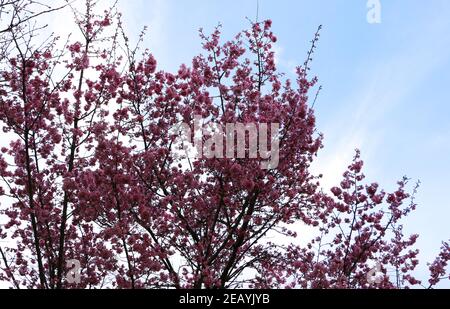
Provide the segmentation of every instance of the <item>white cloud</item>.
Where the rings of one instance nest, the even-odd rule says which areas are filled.
[[[168,45],[169,39],[167,34],[167,30],[170,25],[170,21],[168,16],[170,7],[169,1],[165,0],[138,0],[134,1],[119,1],[119,10],[123,13],[125,30],[126,30],[130,37],[132,44],[136,44],[136,39],[145,26],[149,27],[144,40],[140,47],[144,49],[148,48],[153,53],[160,64],[169,66],[171,57]]]
[[[364,150],[362,154],[364,159],[368,160],[375,155],[384,136],[389,133],[383,127],[384,117],[398,105],[403,103],[407,109],[406,101],[411,93],[421,86],[422,82],[432,74],[450,55],[448,48],[450,41],[446,33],[450,25],[448,20],[431,20],[427,29],[418,29],[416,39],[408,45],[403,46],[392,58],[375,62],[369,71],[362,72],[360,78],[363,82],[359,85],[354,85],[358,89],[342,102],[332,102],[343,106],[341,114],[337,115],[332,122],[324,127],[325,139],[325,148],[321,152],[314,168],[319,173],[324,173],[325,177],[323,181],[324,188],[328,188],[340,182],[342,175],[353,156],[355,148],[360,148]],[[423,42],[432,42],[431,46]]]

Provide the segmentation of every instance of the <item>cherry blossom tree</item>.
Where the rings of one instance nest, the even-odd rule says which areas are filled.
[[[322,146],[323,136],[317,132],[311,92],[316,88],[317,78],[309,78],[310,65],[320,34],[320,26],[303,65],[297,68],[295,81],[291,81],[277,71],[274,48],[277,39],[271,30],[271,21],[251,22],[250,28],[223,43],[220,25],[210,35],[200,32],[204,52],[172,74],[158,69],[156,60],[149,51],[132,46],[115,6],[99,14],[95,1],[86,0],[83,13],[71,8],[83,40],[63,43],[56,37],[41,39],[39,26],[30,25],[22,18],[23,23],[11,22],[2,35],[0,78],[0,121],[4,136],[11,141],[0,150],[0,210],[8,222],[0,227],[0,238],[7,241],[0,246],[0,281],[9,281],[14,288],[240,288],[405,288],[421,284],[429,289],[449,277],[446,267],[450,257],[448,244],[444,243],[440,254],[430,266],[430,281],[422,284],[413,274],[418,262],[417,235],[403,236],[402,223],[415,208],[414,196],[418,186],[407,193],[408,179],[404,178],[394,193],[385,193],[376,183],[365,184],[359,151],[339,186],[325,193],[320,185],[320,176],[312,175],[310,166]],[[200,139],[216,156],[205,154],[194,159],[180,150],[177,127],[181,122],[191,128],[191,139],[199,139],[194,132],[196,115],[202,117],[204,126],[211,124],[221,128],[231,123],[243,125],[277,123],[280,128],[264,141],[278,140],[277,165],[264,168],[265,155],[240,157],[228,144],[224,151],[232,156],[218,156],[218,146],[206,132]],[[304,246],[299,245],[307,236],[294,232],[299,225],[314,228],[319,235]],[[72,272],[79,272],[80,280],[67,280]],[[2,2],[2,15],[7,6],[17,1]],[[27,13],[30,18],[39,20],[39,13]],[[73,269],[72,261],[78,261],[80,268]],[[250,135],[248,131],[246,146],[250,147]],[[224,132],[220,140],[231,138]]]

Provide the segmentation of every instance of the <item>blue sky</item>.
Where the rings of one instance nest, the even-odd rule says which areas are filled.
[[[324,87],[316,106],[319,130],[325,134],[325,147],[321,152],[314,168],[326,175],[324,186],[335,184],[351,159],[355,148],[360,148],[366,163],[366,173],[369,181],[377,181],[388,190],[394,188],[396,181],[405,175],[422,182],[417,199],[420,208],[407,220],[405,232],[421,234],[418,245],[422,252],[420,275],[426,277],[426,261],[431,261],[438,252],[441,241],[449,239],[450,202],[447,195],[450,190],[450,96],[450,0],[413,1],[409,0],[381,0],[381,24],[368,24],[366,0],[352,0],[278,1],[260,0],[259,18],[273,20],[274,30],[279,40],[276,46],[281,71],[292,74],[294,66],[303,62],[310,40],[319,24],[323,25],[322,37],[311,68]],[[151,27],[144,45],[152,50],[163,69],[176,69],[180,63],[189,63],[191,58],[201,50],[197,32],[200,27],[210,31],[220,21],[223,25],[224,38],[229,38],[248,25],[247,17],[254,18],[256,14],[256,0],[216,1],[197,0],[147,1],[138,0],[122,3],[130,32],[136,32],[144,25]],[[443,286],[450,287],[447,281]]]

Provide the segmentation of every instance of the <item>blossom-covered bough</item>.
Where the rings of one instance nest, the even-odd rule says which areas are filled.
[[[309,67],[319,36],[317,31],[305,64],[297,69],[297,78],[293,83],[277,71],[273,46],[276,40],[269,21],[251,23],[251,27],[225,43],[221,42],[220,26],[209,36],[200,31],[204,52],[174,73],[158,70],[156,61],[150,52],[131,47],[122,26],[121,16],[114,7],[101,14],[95,13],[95,2],[88,0],[82,13],[72,9],[84,41],[68,42],[61,48],[57,39],[42,40],[33,24],[21,24],[2,33],[0,80],[0,121],[7,144],[0,151],[0,210],[6,221],[0,228],[1,279],[18,288],[303,288],[404,288],[419,284],[431,288],[449,276],[446,267],[450,256],[448,244],[444,243],[440,254],[430,266],[431,277],[427,285],[413,277],[418,252],[414,247],[417,236],[403,236],[402,221],[415,207],[413,196],[406,192],[407,178],[403,179],[394,193],[386,193],[376,183],[365,184],[359,152],[345,174],[342,182],[329,193],[321,190],[318,177],[310,173],[310,166],[322,145],[323,137],[317,132],[310,94],[318,80],[308,77]],[[277,168],[263,169],[260,164],[265,158],[191,158],[177,155],[173,127],[180,123],[193,124],[196,116],[219,126],[231,123],[279,123],[279,162]],[[305,246],[299,246],[305,236],[293,231],[301,224],[316,228],[319,236]],[[80,280],[66,280],[70,271],[79,271]],[[375,264],[380,265],[376,280],[370,276]],[[80,268],[73,270],[70,261],[79,261]]]

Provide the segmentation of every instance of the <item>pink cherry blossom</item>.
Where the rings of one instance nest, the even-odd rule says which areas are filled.
[[[82,41],[68,40],[61,48],[57,37],[36,44],[32,23],[20,23],[8,30],[0,43],[0,126],[10,140],[0,151],[0,212],[8,221],[0,229],[0,239],[9,241],[0,245],[0,281],[6,281],[16,288],[60,289],[65,288],[109,288],[132,289],[157,288],[405,288],[423,284],[414,274],[418,264],[417,235],[405,235],[403,225],[416,206],[414,199],[417,187],[411,187],[407,178],[402,179],[393,192],[385,192],[377,183],[365,181],[364,166],[359,151],[343,175],[342,181],[326,193],[321,187],[320,176],[312,173],[311,166],[323,144],[310,98],[317,89],[318,78],[310,76],[310,64],[320,36],[320,28],[315,35],[305,63],[297,68],[295,80],[289,80],[278,70],[274,46],[277,40],[270,20],[252,23],[250,27],[228,40],[222,38],[221,25],[208,34],[200,30],[202,52],[188,64],[181,64],[175,72],[162,71],[150,50],[140,51],[131,46],[115,7],[99,13],[94,0],[85,0],[86,12],[74,14]],[[263,158],[189,158],[175,153],[176,135],[172,129],[183,122],[194,132],[196,115],[203,117],[205,123],[224,127],[230,123],[250,124],[279,123],[279,163],[276,169],[262,169]],[[449,244],[444,242],[440,253],[430,265],[429,288],[448,278]],[[71,283],[66,279],[71,260],[80,261],[80,281]],[[381,279],[373,281],[368,275],[375,265],[380,265]],[[316,233],[311,239],[295,228],[305,225]],[[16,11],[19,17],[29,16],[28,9]]]

